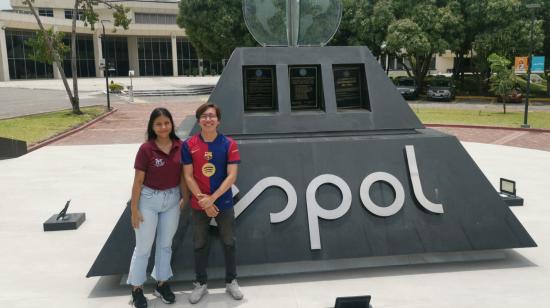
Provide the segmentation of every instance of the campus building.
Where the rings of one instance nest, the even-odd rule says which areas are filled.
[[[216,75],[221,73],[223,63],[210,63],[199,58],[193,47],[187,39],[185,30],[178,27],[176,20],[179,8],[177,0],[145,0],[141,1],[113,1],[113,3],[122,4],[130,9],[129,17],[133,20],[128,30],[119,27],[115,29],[111,10],[104,5],[99,5],[94,9],[99,15],[99,21],[93,30],[78,19],[77,24],[77,43],[78,75],[82,77],[102,77],[101,59],[105,59],[106,63],[115,70],[110,73],[115,76],[127,76],[129,70],[133,70],[136,76],[181,76]],[[36,20],[23,0],[11,0],[12,11],[0,11],[0,81],[28,79],[60,78],[59,70],[53,65],[33,61],[30,57],[34,51],[25,41],[36,34],[38,27]],[[67,45],[70,41],[70,37],[74,0],[36,0],[33,5],[39,14],[42,22],[47,29],[52,28],[57,32],[64,32]],[[63,65],[66,75],[71,76],[70,54],[65,56]]]

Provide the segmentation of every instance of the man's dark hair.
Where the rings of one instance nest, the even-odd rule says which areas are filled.
[[[173,140],[177,140],[179,139],[175,133],[175,131],[174,122],[171,114],[166,108],[158,107],[160,108],[155,108],[151,113],[147,128],[147,138],[148,140],[152,140],[156,139],[157,136],[153,129],[153,125],[155,120],[160,116],[166,116],[170,121],[172,125],[172,128],[170,133],[169,134],[169,138]]]
[[[214,108],[215,109],[218,120],[221,120],[221,111],[219,107],[216,104],[212,103],[206,103],[197,108],[196,113],[196,119],[199,120],[201,115],[208,109],[210,108]]]

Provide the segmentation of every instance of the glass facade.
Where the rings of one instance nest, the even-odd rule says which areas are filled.
[[[178,74],[181,76],[195,76],[199,75],[199,60],[196,52],[194,48],[190,42],[186,40],[182,39],[177,39],[177,44]]]
[[[65,9],[64,12],[65,19],[71,19],[72,21],[73,11],[72,9]],[[77,19],[80,20],[84,20],[84,13],[82,11],[78,11],[77,15]]]
[[[174,25],[177,24],[177,15],[167,14],[162,14],[140,13],[135,13],[135,23],[138,24],[165,24],[170,25],[170,24]]]
[[[5,30],[6,36],[7,53],[10,79],[28,79],[53,78],[53,66],[49,64],[38,62],[30,59],[30,56],[34,54],[34,50],[25,44],[26,40],[35,36],[35,32],[25,31],[17,31]]]
[[[126,37],[112,37],[106,36],[102,43],[102,48],[103,56],[107,64],[115,68],[115,72],[110,72],[109,76],[128,76],[129,66],[128,46],[128,42]]]
[[[138,39],[138,53],[140,76],[173,76],[172,57],[171,38],[140,37]],[[197,61],[197,69],[198,67],[198,59]]]
[[[78,77],[96,77],[95,64],[93,43],[93,39],[91,35],[77,35],[76,43],[77,57],[77,71]],[[67,77],[72,77],[71,58],[71,52],[65,55],[63,62],[63,68]],[[70,47],[71,41],[70,34],[66,34],[63,40],[64,44]]]

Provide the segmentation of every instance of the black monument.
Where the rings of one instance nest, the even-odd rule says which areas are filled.
[[[367,47],[345,47],[297,46],[314,44],[310,32],[329,34],[325,39],[329,39],[336,30],[310,31],[318,17],[327,25],[335,22],[324,14],[330,11],[340,13],[339,1],[288,1],[288,15],[270,11],[251,0],[244,0],[244,13],[250,30],[263,46],[270,45],[257,36],[271,37],[275,45],[281,41],[281,29],[271,29],[272,19],[288,17],[289,30],[284,32],[291,47],[236,48],[209,100],[219,105],[223,111],[221,130],[239,143],[242,161],[236,186],[240,192],[235,208],[237,217],[238,260],[241,276],[247,267],[251,269],[247,274],[256,275],[337,268],[335,260],[357,260],[368,257],[502,249],[537,246],[533,240],[500,197],[456,137],[425,128],[398,92]],[[130,224],[130,211],[127,207],[90,270],[87,277],[128,273],[134,237]],[[183,215],[179,233],[174,242],[173,270],[176,274],[193,270],[192,245],[188,215]],[[220,267],[223,263],[222,248],[213,244],[210,264]],[[180,129],[186,137],[191,128],[187,119]],[[314,3],[322,8],[309,8]]]

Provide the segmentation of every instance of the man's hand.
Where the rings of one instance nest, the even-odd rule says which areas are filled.
[[[138,229],[141,222],[143,222],[143,217],[140,211],[138,210],[132,210],[131,215],[131,220],[132,226],[134,229]]]
[[[219,214],[219,210],[216,205],[212,205],[204,209],[207,216],[212,218],[217,216]]]
[[[204,194],[202,194],[201,197],[198,198],[198,202],[200,206],[204,209],[208,208],[209,207],[214,204],[215,200],[212,196]]]

